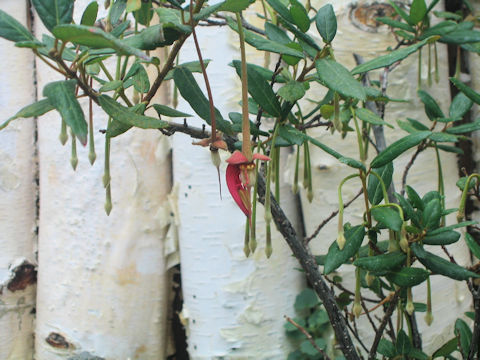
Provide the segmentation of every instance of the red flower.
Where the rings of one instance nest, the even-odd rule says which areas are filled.
[[[245,155],[241,151],[236,150],[231,157],[226,160],[228,164],[226,171],[226,180],[228,188],[234,200],[247,217],[250,218],[251,214],[251,206],[250,193],[251,188],[254,184],[255,178],[255,172],[254,174],[255,164],[253,161],[257,159],[265,161],[271,160],[270,158],[264,155],[256,153],[252,157],[252,161],[249,161]]]

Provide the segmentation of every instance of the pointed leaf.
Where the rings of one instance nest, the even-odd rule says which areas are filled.
[[[389,229],[396,231],[400,231],[402,226],[403,222],[398,212],[392,208],[386,207],[376,207],[371,210],[372,217],[381,224]]]
[[[123,86],[123,81],[119,80],[115,80],[106,83],[102,86],[100,87],[99,92],[106,92],[116,90]]]
[[[73,16],[74,1],[70,0],[32,0],[33,5],[39,16],[42,21],[48,30],[52,31],[55,26],[62,24],[69,24],[72,22]]]
[[[417,93],[423,103],[424,103],[425,111],[427,115],[430,120],[434,121],[438,118],[444,118],[445,116],[440,108],[438,104],[433,98],[433,97],[423,90],[419,90]]]
[[[43,95],[47,97],[51,105],[53,105],[58,111],[63,119],[84,146],[87,142],[87,135],[88,127],[81,107],[75,95],[76,80],[68,80],[66,81],[58,81],[47,84],[43,90]]]
[[[429,232],[428,233],[427,235],[435,235],[439,234],[459,228],[469,226],[474,225],[478,223],[477,221],[466,221],[464,222],[458,223],[451,225],[442,227]]]
[[[90,26],[94,26],[97,17],[98,11],[98,5],[97,1],[92,1],[86,8],[83,13],[81,20],[81,25]]]
[[[380,125],[387,126],[391,128],[395,128],[390,124],[386,122],[379,116],[370,110],[366,108],[357,108],[355,111],[356,116],[361,120],[368,123],[375,125]]]
[[[411,5],[410,8],[410,13],[409,17],[410,19],[414,24],[418,24],[419,22],[423,20],[427,12],[427,7],[425,1],[426,0],[413,0]]]
[[[451,76],[450,80],[455,86],[456,87],[476,104],[480,104],[480,94],[476,92],[472,89],[459,80]]]
[[[393,343],[383,338],[381,338],[377,350],[380,354],[385,356],[388,358],[394,358],[396,354],[396,349]]]
[[[420,284],[426,280],[430,274],[430,272],[422,268],[410,267],[406,267],[396,272],[392,272],[387,275],[387,279],[392,282],[401,287],[412,287]]]
[[[367,190],[370,203],[374,205],[378,205],[383,199],[383,191],[380,182],[376,176],[370,174],[368,178]],[[384,166],[380,168],[376,169],[371,169],[374,171],[380,176],[384,183],[387,191],[391,183],[393,172],[393,163],[389,163]]]
[[[124,133],[133,127],[133,125],[121,122],[114,118],[112,120],[108,125],[106,135],[111,138],[118,136]],[[141,115],[145,112],[146,104],[141,103],[126,109],[133,113]]]
[[[310,26],[310,20],[309,18],[306,10],[302,4],[296,1],[291,5],[290,9],[290,13],[294,21],[294,22],[297,26],[303,33],[307,32]]]
[[[382,167],[389,162],[393,161],[396,158],[409,149],[417,145],[426,138],[431,135],[431,131],[419,131],[421,132],[414,133],[407,136],[398,140],[390,145],[376,156],[371,163],[371,167],[374,168]]]
[[[356,259],[353,264],[363,269],[373,272],[377,272],[388,271],[396,268],[404,264],[406,259],[406,255],[402,252],[397,251],[385,254],[363,257]]]
[[[0,36],[8,40],[16,42],[27,41],[35,41],[35,37],[19,22],[4,11],[0,10]]]
[[[412,344],[410,339],[404,330],[400,330],[397,336],[396,347],[397,353],[404,355],[408,354],[412,348]]]
[[[465,240],[467,244],[467,245],[474,256],[478,259],[480,259],[480,244],[468,233],[466,233],[465,236]]]
[[[441,216],[442,216],[442,208],[441,203],[439,199],[433,199],[426,204],[422,217],[424,228],[428,230],[432,230],[438,228]]]
[[[448,245],[454,243],[458,241],[461,235],[460,233],[456,231],[450,230],[451,231],[447,231],[434,235],[428,235],[423,239],[423,243],[427,245]]]
[[[469,98],[462,92],[459,92],[454,98],[451,103],[449,110],[449,115],[451,118],[458,119],[462,119],[465,114],[470,110],[473,104],[473,101]]]
[[[365,235],[365,231],[364,227],[360,225],[351,228],[345,231],[345,235],[346,241],[344,248],[340,250],[336,241],[334,241],[330,247],[325,261],[324,271],[325,275],[330,273],[348,261],[348,259],[355,255],[360,247]]]
[[[317,73],[320,79],[329,89],[333,90],[346,97],[354,98],[362,101],[366,100],[366,93],[361,83],[356,80],[344,66],[333,60],[327,59],[321,59],[316,61],[316,65]]]
[[[472,337],[472,331],[468,325],[465,321],[461,319],[457,319],[455,323],[454,333],[459,341],[460,349],[464,359],[468,359],[469,355],[470,345]]]
[[[446,132],[450,134],[462,134],[480,130],[480,121],[478,118],[475,122],[469,123],[464,124],[448,128]]]
[[[47,99],[43,99],[38,101],[23,108],[17,112],[14,116],[10,118],[2,124],[0,124],[0,130],[4,129],[10,122],[16,119],[22,118],[26,118],[35,117],[42,115],[54,109],[55,107],[51,105],[50,101]]]
[[[318,31],[322,38],[325,43],[330,43],[334,38],[336,34],[337,28],[337,22],[333,7],[331,4],[327,4],[318,10],[316,17],[316,26]]]
[[[438,349],[433,353],[432,357],[433,359],[441,357],[446,357],[456,350],[458,346],[458,342],[457,338],[453,338],[444,344]]]
[[[202,69],[199,61],[193,61],[192,62],[188,62],[175,66],[178,67],[183,67],[187,68],[190,72],[201,73],[202,73]],[[173,75],[174,69],[173,69],[169,71],[165,77],[164,80],[169,80],[173,79]],[[206,69],[211,61],[210,59],[205,59],[204,60],[203,59],[204,63]]]
[[[192,117],[192,115],[182,112],[164,105],[158,104],[154,104],[153,106],[159,116],[164,115],[170,117]]]

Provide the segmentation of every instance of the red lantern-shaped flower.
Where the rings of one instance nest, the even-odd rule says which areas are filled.
[[[247,217],[250,218],[251,214],[251,202],[250,195],[251,189],[254,185],[255,177],[255,164],[252,160],[260,160],[267,161],[271,159],[264,155],[256,153],[252,155],[252,159],[250,162],[243,153],[237,150],[233,153],[231,157],[226,160],[228,164],[226,171],[226,180],[228,188],[234,200]]]

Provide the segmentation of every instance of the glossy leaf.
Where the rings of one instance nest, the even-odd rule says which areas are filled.
[[[437,228],[439,225],[440,219],[442,215],[442,208],[441,203],[439,199],[435,199],[428,202],[425,206],[422,216],[423,224],[426,230],[431,230]]]
[[[82,16],[81,21],[81,25],[89,26],[93,26],[95,24],[98,12],[98,5],[97,1],[92,1],[85,9]]]
[[[412,348],[412,344],[410,339],[403,329],[398,332],[396,343],[396,347],[397,353],[404,355],[408,354]]]
[[[448,245],[457,242],[460,238],[460,233],[456,231],[451,230],[449,231],[445,231],[441,233],[434,235],[428,235],[423,239],[423,243],[427,245]]]
[[[429,131],[421,131],[416,133],[408,135],[396,141],[390,145],[382,151],[372,160],[371,165],[372,168],[376,168],[381,167],[395,159],[403,153],[409,149],[417,145],[422,141],[428,137],[432,133]]]
[[[459,228],[474,225],[478,223],[479,222],[473,221],[467,221],[459,223],[439,228],[429,232],[428,233],[429,237],[431,235],[436,235],[445,232],[453,230]]]
[[[480,259],[480,244],[468,233],[466,233],[465,236],[465,241],[467,244],[467,245],[474,256],[478,259]]]
[[[298,1],[294,1],[291,6],[290,9],[290,13],[294,21],[294,22],[303,33],[307,32],[310,27],[310,20],[308,16],[307,12],[303,5],[299,2]]]
[[[32,3],[41,20],[48,30],[52,31],[55,26],[62,24],[69,24],[72,22],[73,18],[74,1],[70,0],[32,0]]]
[[[374,205],[378,205],[383,199],[383,193],[381,184],[377,177],[371,174],[370,174],[368,178],[367,190],[370,203]],[[371,169],[374,171],[380,176],[384,183],[387,191],[391,183],[393,172],[393,163],[389,163],[384,166],[380,168],[376,169]]]
[[[327,4],[318,10],[315,21],[317,29],[325,43],[330,43],[334,38],[336,34],[337,28],[337,22],[333,7],[331,4]]]
[[[101,107],[106,113],[114,119],[126,125],[130,125],[136,127],[146,129],[159,129],[168,126],[168,123],[159,119],[138,114],[134,113],[114,100],[110,97],[106,95],[101,95],[98,99]]]
[[[317,73],[322,83],[330,89],[335,91],[344,96],[354,98],[362,101],[366,100],[366,93],[361,83],[355,79],[345,67],[336,61],[328,59],[321,59],[316,61],[316,65]]]
[[[430,39],[425,39],[413,45],[393,51],[386,55],[381,56],[373,59],[357,66],[351,71],[353,75],[362,73],[392,65],[394,63],[404,59],[416,51],[427,43]]]
[[[391,208],[387,207],[376,207],[371,210],[371,213],[375,220],[376,220],[382,225],[389,229],[396,231],[400,231],[402,226],[403,221],[397,211]]]
[[[290,13],[287,7],[279,0],[267,0],[267,3],[284,19],[291,23],[294,23],[293,18]]]
[[[355,260],[353,264],[363,269],[373,272],[379,272],[388,271],[396,268],[404,264],[406,259],[406,255],[402,252],[392,252],[390,253],[372,256],[362,257]]]
[[[473,104],[473,101],[469,98],[462,92],[459,92],[453,99],[449,108],[449,115],[451,118],[458,119],[462,119],[465,114],[470,110]]]
[[[182,96],[190,105],[195,112],[210,125],[211,125],[209,102],[201,90],[191,72],[186,67],[177,67],[174,71],[174,81]],[[221,131],[227,134],[232,134],[230,123],[224,119],[218,109],[215,109],[215,115],[217,128]]]
[[[47,99],[43,99],[31,104],[26,106],[17,112],[17,113],[2,124],[0,124],[0,131],[4,128],[12,121],[16,119],[23,118],[27,118],[40,116],[54,109],[49,100]]]
[[[456,87],[476,104],[480,104],[480,94],[476,92],[472,89],[459,80],[454,77],[451,77],[450,80],[455,86]]]
[[[457,319],[455,323],[454,332],[458,340],[458,344],[460,345],[460,350],[462,354],[464,359],[468,359],[469,352],[470,348],[470,344],[472,339],[472,332],[469,326],[465,321],[461,319]]]
[[[480,31],[469,30],[465,29],[466,30],[455,30],[444,35],[439,39],[439,42],[458,45],[463,44],[475,43],[480,42]]]
[[[417,93],[421,101],[424,103],[425,111],[427,115],[430,120],[434,121],[438,118],[444,118],[445,116],[440,108],[440,107],[433,97],[423,90],[419,90]]]
[[[16,42],[27,41],[34,41],[35,37],[19,22],[14,18],[5,12],[0,9],[0,36],[8,40]]]
[[[368,123],[375,125],[380,125],[387,126],[391,128],[393,128],[394,127],[390,124],[386,122],[379,116],[370,110],[365,108],[357,108],[355,111],[356,116],[361,120]]]
[[[420,284],[426,280],[430,274],[430,272],[422,268],[410,267],[403,267],[400,271],[392,272],[387,275],[387,279],[397,285],[401,287],[412,287]]]
[[[480,130],[480,121],[478,118],[475,122],[469,123],[464,124],[448,128],[446,131],[450,134],[462,134]]]
[[[478,278],[480,275],[474,273],[456,264],[450,262],[440,257],[429,252],[425,251],[421,245],[417,243],[413,243],[410,247],[415,255],[418,259],[425,267],[434,272],[457,280],[467,280],[472,277]]]
[[[442,142],[456,142],[458,141],[458,137],[455,135],[447,133],[439,132],[433,132],[429,137],[429,139],[437,143]]]
[[[257,72],[256,68],[247,63],[248,91],[252,97],[261,108],[271,115],[277,117],[281,115],[281,106],[272,89],[267,81],[259,74]],[[240,78],[242,76],[241,71],[241,62],[235,59],[232,63],[237,73]]]
[[[84,146],[87,142],[87,135],[88,127],[81,107],[75,95],[76,80],[67,80],[65,81],[58,81],[47,84],[43,90],[43,95],[47,97],[51,105],[60,113],[62,118]]]
[[[324,272],[326,274],[328,274],[335,270],[343,264],[347,262],[349,258],[355,255],[360,247],[365,235],[365,231],[364,227],[360,225],[351,228],[345,231],[345,235],[346,241],[344,248],[340,250],[336,241],[334,241],[330,247],[325,261]]]
[[[427,12],[427,7],[425,1],[426,0],[413,0],[410,7],[410,12],[409,17],[411,21],[415,24],[417,24],[424,19],[425,16]]]

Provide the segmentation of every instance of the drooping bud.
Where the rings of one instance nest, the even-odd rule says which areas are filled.
[[[360,303],[359,302],[355,302],[353,305],[352,310],[353,315],[357,318],[359,318],[362,312],[362,307]]]
[[[400,235],[400,239],[399,244],[403,252],[407,253],[408,249],[409,249],[409,245],[406,234],[406,222],[403,222],[401,229]]]

